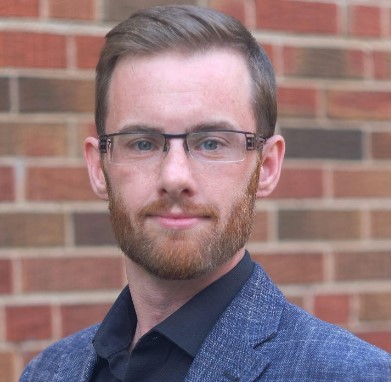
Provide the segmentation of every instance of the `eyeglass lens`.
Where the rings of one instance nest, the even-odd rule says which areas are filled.
[[[186,139],[186,144],[183,146],[188,149],[190,154],[194,159],[213,162],[218,161],[230,162],[243,160],[246,154],[246,135],[239,132],[215,131],[195,132],[179,137],[167,137],[163,134],[157,133],[131,133],[114,135],[110,137],[110,162],[117,164],[125,164],[137,161],[159,159],[168,152],[171,139]]]

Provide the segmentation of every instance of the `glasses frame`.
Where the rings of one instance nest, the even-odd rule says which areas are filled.
[[[245,135],[246,141],[246,151],[252,151],[256,150],[261,151],[264,145],[267,141],[267,138],[259,134],[254,133],[250,132],[226,129],[219,129],[217,130],[206,130],[177,134],[169,134],[157,132],[130,131],[99,135],[99,152],[102,154],[107,154],[109,150],[108,149],[111,142],[111,137],[119,136],[124,135],[141,134],[146,133],[146,134],[162,136],[165,140],[164,142],[163,153],[167,153],[169,151],[170,145],[169,141],[172,139],[184,139],[184,147],[186,152],[190,152],[188,145],[187,138],[190,134],[204,133],[223,132],[236,133]]]

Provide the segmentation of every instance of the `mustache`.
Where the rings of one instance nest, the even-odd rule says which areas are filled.
[[[219,212],[214,206],[206,204],[200,205],[187,200],[171,201],[162,199],[150,203],[142,208],[136,213],[139,218],[151,215],[155,215],[168,213],[174,209],[179,209],[181,213],[186,214],[198,216],[203,216],[214,219],[214,220],[218,220],[219,216]]]

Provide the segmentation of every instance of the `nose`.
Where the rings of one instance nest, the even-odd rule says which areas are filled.
[[[196,183],[194,177],[194,170],[192,161],[184,145],[183,139],[171,139],[168,152],[160,164],[159,169],[159,178],[158,187],[159,195],[167,197],[173,200],[177,200],[183,198],[194,196]]]

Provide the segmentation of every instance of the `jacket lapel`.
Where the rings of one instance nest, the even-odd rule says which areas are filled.
[[[270,362],[266,346],[262,346],[276,335],[285,299],[259,265],[255,265],[253,274],[223,314],[203,344],[193,363],[186,379],[187,382],[206,381],[223,382],[236,381],[248,382],[253,381],[260,376]]]
[[[243,341],[243,339],[231,337],[231,341],[225,341],[225,349],[221,348],[222,342],[217,347],[214,343],[214,349],[210,347],[209,351],[201,352],[196,358],[188,374],[186,381],[191,382],[201,381],[226,382],[236,382],[243,381],[248,382],[253,381],[262,374],[263,370],[266,368],[270,361],[268,357],[257,351]]]
[[[87,330],[80,334],[79,343],[74,345],[72,350],[67,352],[62,355],[58,365],[54,365],[57,369],[51,381],[56,382],[89,382],[91,378],[96,361],[96,354],[92,344],[92,339],[96,332],[98,327]],[[72,369],[68,366],[72,364]]]

